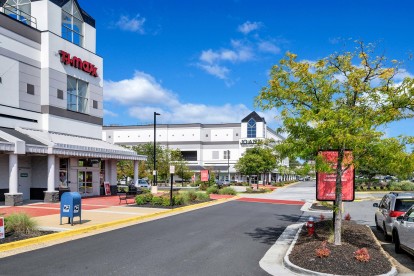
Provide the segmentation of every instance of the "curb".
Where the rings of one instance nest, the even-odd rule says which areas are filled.
[[[284,258],[283,257],[283,262],[284,266],[293,272],[298,273],[304,275],[328,276],[336,276],[336,274],[331,274],[314,271],[303,268],[296,265],[290,262],[289,257],[290,254],[297,240],[302,229],[302,227],[300,227],[293,240]],[[390,259],[388,254],[383,250],[377,239],[373,233],[371,229],[370,228],[371,235],[373,235],[375,241],[380,247],[383,253],[387,256],[390,261],[392,267],[390,271],[384,274],[378,275],[376,276],[391,276],[398,275],[397,269],[396,268],[392,263]]]
[[[158,217],[163,215],[175,213],[179,214],[184,212],[222,203],[226,201],[234,200],[235,197],[231,198],[223,199],[218,199],[214,201],[210,201],[193,205],[180,207],[176,208],[151,214],[113,221],[96,225],[73,230],[68,230],[60,232],[27,239],[3,244],[0,244],[0,252],[8,251],[19,248],[37,244],[64,238],[87,233],[97,230],[110,227],[128,223],[137,222],[148,219]]]

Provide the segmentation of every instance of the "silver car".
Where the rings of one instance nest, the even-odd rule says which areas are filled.
[[[145,188],[150,189],[151,187],[147,180],[143,179],[137,179],[137,180],[134,184],[135,187],[138,188]]]
[[[392,237],[395,244],[395,249],[396,253],[400,253],[404,250],[414,256],[414,204],[405,214],[404,216],[399,216],[395,221],[393,226]]]
[[[391,237],[393,228],[393,224],[396,218],[404,214],[414,203],[414,193],[399,193],[391,192],[383,197],[380,203],[374,203],[373,206],[378,208],[375,213],[375,222],[377,229],[383,231],[385,240],[391,240]]]

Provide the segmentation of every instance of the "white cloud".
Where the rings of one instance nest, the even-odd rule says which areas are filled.
[[[121,30],[135,32],[142,34],[146,33],[145,32],[144,28],[144,24],[146,20],[145,18],[140,17],[140,15],[137,15],[133,18],[129,18],[129,16],[124,16],[124,15],[120,17],[120,18],[115,24],[115,26],[119,27]]]
[[[114,117],[118,117],[118,114],[106,109],[103,109],[103,114],[107,116]]]
[[[281,51],[281,49],[273,43],[268,41],[261,41],[263,42],[259,42],[258,47],[260,51],[269,53],[274,54],[279,54]]]
[[[258,30],[262,25],[262,23],[260,22],[253,22],[247,21],[241,25],[238,26],[238,31],[246,35],[255,30]]]
[[[115,101],[125,105],[146,104],[165,104],[172,105],[177,104],[177,96],[169,90],[165,89],[150,75],[143,72],[136,71],[132,79],[127,79],[116,82],[112,81],[104,81],[104,96],[106,101]]]
[[[198,123],[221,123],[238,122],[251,111],[243,104],[227,104],[216,106],[211,106],[203,104],[187,103],[181,103],[176,94],[165,88],[150,75],[142,72],[137,71],[131,79],[126,79],[115,82],[109,81],[104,81],[104,101],[109,101],[116,102],[125,108],[130,117],[136,118],[142,122],[152,122],[154,110],[162,115],[156,118],[161,123],[187,123],[191,122]],[[114,112],[106,110],[105,115],[111,116]]]
[[[209,64],[199,64],[199,67],[206,71],[208,73],[220,79],[224,80],[228,79],[228,75],[230,71],[229,69],[223,66],[220,66],[216,64],[211,65]]]

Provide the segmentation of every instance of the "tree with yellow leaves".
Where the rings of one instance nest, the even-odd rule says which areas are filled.
[[[342,175],[347,168],[352,165],[358,166],[358,162],[374,151],[369,151],[374,143],[379,143],[383,138],[384,134],[382,130],[386,124],[400,120],[414,117],[414,98],[413,79],[408,77],[397,82],[401,64],[395,60],[389,61],[384,55],[375,56],[375,45],[357,42],[358,47],[352,52],[336,53],[315,62],[305,61],[300,61],[295,54],[289,53],[276,65],[272,69],[268,86],[264,87],[256,98],[256,104],[266,110],[277,108],[283,123],[281,130],[288,133],[288,138],[276,146],[279,153],[289,156],[301,158],[305,160],[317,160],[316,155],[319,150],[338,150],[338,157],[335,170],[336,176],[336,197],[334,205],[335,219],[334,241],[336,245],[341,245],[342,205]],[[344,164],[346,150],[352,150],[354,158],[353,164]],[[404,141],[413,141],[410,137]]]

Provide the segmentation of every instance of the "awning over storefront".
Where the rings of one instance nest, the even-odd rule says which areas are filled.
[[[202,166],[198,165],[189,165],[188,168],[193,171],[199,171],[204,170],[206,169]]]
[[[227,171],[229,167],[227,166],[216,165],[212,166],[205,166],[206,168],[207,169],[215,171]]]
[[[52,132],[22,128],[10,129],[4,128],[0,128],[0,138],[8,142],[0,142],[0,150],[5,147],[4,151],[16,151],[16,147],[24,142],[26,152],[30,153],[63,155],[90,158],[116,159],[121,160],[146,160],[146,156],[140,155],[129,149],[103,141],[104,140]]]

